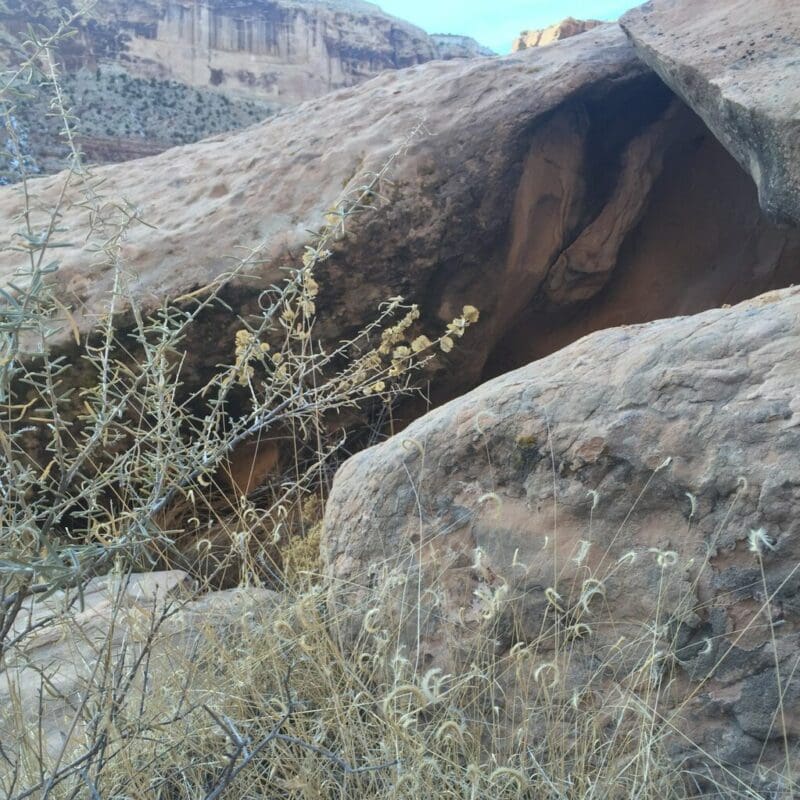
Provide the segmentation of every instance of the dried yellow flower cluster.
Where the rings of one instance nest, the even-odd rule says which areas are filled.
[[[388,355],[393,352],[394,345],[399,344],[405,337],[406,332],[420,316],[419,307],[415,304],[410,307],[407,314],[393,326],[386,329],[382,332],[381,341],[378,351],[381,355]]]
[[[312,299],[316,297],[319,291],[319,285],[310,273],[306,272],[303,277],[303,283],[305,292],[308,297]]]
[[[471,305],[465,305],[462,310],[462,314],[464,319],[468,325],[473,324],[478,322],[480,315],[479,310],[475,307]]]
[[[254,374],[254,369],[250,362],[255,358],[262,358],[270,349],[270,345],[265,342],[260,342],[248,330],[240,329],[235,336],[235,363],[234,368],[237,380],[242,385],[247,385]]]
[[[420,335],[412,341],[411,346],[411,350],[415,353],[423,352],[422,351],[431,347],[432,343],[428,337],[424,335]]]
[[[462,314],[447,325],[446,332],[436,343],[424,334],[418,336],[408,343],[406,339],[409,328],[419,319],[420,313],[417,305],[413,305],[403,319],[391,327],[383,331],[380,345],[376,351],[379,356],[390,356],[391,364],[387,373],[387,377],[399,377],[413,366],[414,356],[432,348],[437,342],[442,351],[446,353],[452,350],[455,343],[454,339],[462,337],[467,327],[478,321],[480,315],[478,309],[471,305],[465,305],[462,310]],[[380,379],[362,389],[364,395],[378,394],[386,390],[386,382]]]
[[[476,323],[479,319],[480,314],[478,309],[471,305],[465,305],[462,310],[462,315],[454,319],[447,327],[447,332],[440,340],[439,344],[443,352],[448,353],[454,348],[454,337],[458,338],[462,337],[467,327],[472,324]]]

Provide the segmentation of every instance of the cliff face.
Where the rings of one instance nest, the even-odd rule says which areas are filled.
[[[484,46],[471,37],[458,35],[444,34],[433,34],[431,38],[435,44],[437,57],[441,60],[449,60],[455,58],[462,58],[485,57],[496,55],[491,49]]]
[[[585,32],[602,24],[601,20],[579,20],[569,17],[556,24],[542,29],[534,29],[522,31],[520,35],[512,44],[512,52],[516,52],[527,48],[544,46]]]
[[[423,30],[383,12],[377,5],[355,0],[144,0],[100,0],[77,25],[78,35],[60,49],[68,70],[121,65],[130,76],[174,80],[192,87],[209,87],[266,99],[284,105],[308,99],[330,90],[354,84],[385,69],[406,67],[436,58],[436,45]],[[0,12],[0,21],[12,32],[25,30],[28,22],[45,22],[54,15],[47,0],[8,0],[6,12]],[[73,11],[77,0],[69,0],[65,7]]]
[[[58,46],[58,57],[64,68],[63,89],[79,123],[79,141],[90,161],[111,162],[144,155],[252,124],[276,111],[340,88],[353,86],[385,70],[411,66],[439,58],[477,55],[482,49],[462,36],[443,51],[434,39],[417,27],[384,13],[378,6],[359,0],[99,0],[86,17],[77,21],[75,35]],[[45,97],[17,101],[14,116],[20,153],[0,152],[0,183],[19,179],[21,163],[33,174],[51,172],[62,167],[65,149],[59,135],[60,121],[49,116]],[[13,63],[29,23],[53,29],[60,5],[53,0],[7,0],[0,12],[0,63]],[[59,3],[70,12],[78,6],[77,0]]]
[[[364,2],[329,2],[318,0],[140,0],[130,3],[119,0],[101,0],[92,15],[96,18],[84,29],[85,58],[91,67],[96,62],[122,62],[128,72],[139,77],[174,80],[192,87],[210,87],[286,105],[314,97],[331,90],[355,84],[385,69],[406,67],[435,58],[435,49],[428,35],[419,28],[383,13],[376,5]]]

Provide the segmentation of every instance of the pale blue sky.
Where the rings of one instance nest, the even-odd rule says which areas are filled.
[[[627,9],[639,4],[642,0],[551,0],[373,0],[387,12],[407,20],[432,33],[448,33],[469,35],[499,53],[509,53],[513,39],[524,29],[545,27],[569,16],[580,18],[615,19]]]

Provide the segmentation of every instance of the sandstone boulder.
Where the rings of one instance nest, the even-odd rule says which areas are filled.
[[[566,696],[603,683],[601,705],[621,703],[617,691],[642,677],[644,703],[659,697],[655,723],[685,766],[711,765],[733,775],[767,775],[774,786],[800,738],[798,656],[800,649],[800,376],[800,289],[765,294],[735,307],[638,326],[614,328],[584,338],[561,351],[494,380],[416,421],[399,435],[348,460],[336,476],[326,513],[322,550],[331,584],[331,609],[345,641],[354,641],[370,611],[368,630],[398,631],[405,654],[421,668],[460,674],[487,645],[499,658],[534,649],[529,675],[563,666]],[[521,690],[512,665],[506,683],[496,668],[504,712],[511,720]]]
[[[522,31],[520,35],[512,44],[512,53],[532,47],[541,47],[585,32],[602,24],[601,20],[579,20],[569,17],[556,24],[542,29],[534,29]]]
[[[127,696],[158,690],[158,676],[166,670],[188,669],[192,650],[204,638],[226,646],[227,631],[248,620],[255,624],[266,617],[276,595],[268,590],[251,588],[214,592],[193,599],[192,580],[182,571],[135,574],[121,582],[110,576],[92,579],[81,594],[57,592],[44,600],[29,601],[15,620],[15,626],[4,641],[4,660],[0,666],[0,737],[6,758],[28,757],[39,749],[37,739],[41,732],[44,759],[57,756],[62,747],[85,742],[96,725],[92,709],[115,691],[121,700],[123,684],[130,681],[134,687]],[[145,666],[137,663],[146,648],[148,654]]]
[[[761,206],[770,218],[781,223],[800,224],[800,83],[797,79],[800,48],[800,8],[796,3],[776,0],[755,3],[744,0],[652,0],[624,15],[620,21],[643,59],[687,102],[756,182]]]
[[[364,171],[379,168],[423,120],[428,135],[415,138],[394,169],[394,185],[382,188],[390,203],[353,220],[319,276],[319,337],[337,340],[373,317],[379,301],[398,294],[421,304],[424,326],[436,330],[469,303],[481,307],[481,329],[442,363],[448,374],[436,383],[434,402],[451,397],[481,380],[547,354],[597,328],[697,311],[792,283],[800,274],[800,231],[780,231],[760,214],[752,182],[691,111],[644,65],[617,25],[605,25],[549,48],[534,48],[504,58],[434,62],[391,73],[286,111],[243,132],[207,140],[139,161],[97,169],[92,180],[102,203],[124,198],[153,228],[135,224],[122,242],[121,255],[133,291],[146,312],[208,284],[231,268],[231,258],[259,245],[258,257],[230,287],[226,299],[242,317],[258,311],[258,294],[292,264],[344,187],[360,185]],[[106,310],[115,277],[101,251],[113,221],[103,230],[91,229],[84,184],[76,180],[68,191],[59,226],[57,290],[84,335]],[[195,325],[187,340],[186,385],[208,380],[209,366],[231,358],[237,315],[214,313]],[[23,262],[11,248],[23,206],[22,193],[11,187],[0,190],[0,214],[5,248],[0,254],[0,279],[4,282]],[[43,226],[61,191],[63,176],[32,181],[34,229]],[[65,325],[53,342],[67,348],[73,331]]]

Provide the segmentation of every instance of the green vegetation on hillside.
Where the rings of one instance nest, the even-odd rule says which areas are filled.
[[[142,155],[193,142],[212,135],[248,126],[267,117],[273,111],[267,103],[229,96],[204,88],[193,88],[175,81],[137,78],[120,69],[83,70],[61,76],[60,83],[65,105],[80,122],[80,139],[90,153],[100,139],[105,157],[115,152],[114,140],[118,140],[121,161],[139,148]],[[24,95],[16,97],[12,103],[6,101],[7,109],[19,136],[28,174],[49,173],[62,168],[69,149],[67,144],[53,147],[60,140],[63,123],[58,114],[52,114],[50,89],[46,83],[39,86],[29,85]],[[8,132],[3,130],[0,134],[0,184],[17,182],[22,174],[16,156],[8,142]]]

